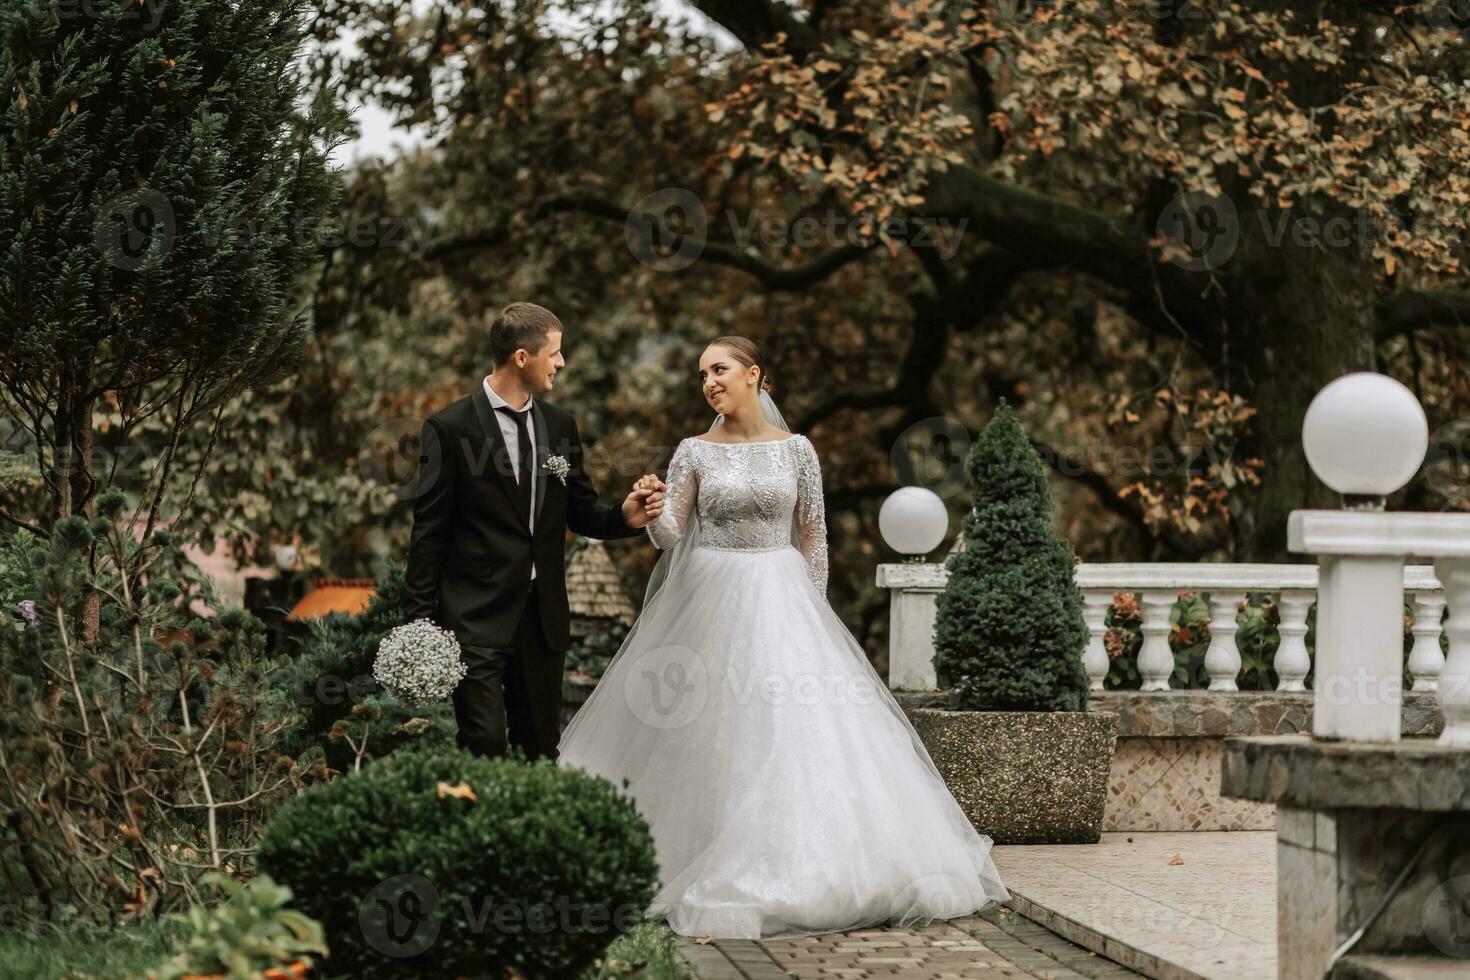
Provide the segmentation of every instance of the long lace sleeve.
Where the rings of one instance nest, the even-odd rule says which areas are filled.
[[[668,549],[680,539],[684,533],[696,502],[698,490],[697,474],[686,440],[680,442],[670,462],[665,480],[665,498],[664,507],[659,517],[645,527],[654,546],[660,549]]]
[[[794,520],[798,548],[806,561],[809,574],[818,591],[825,597],[828,577],[828,553],[826,532],[824,494],[819,459],[810,441],[801,436],[802,444],[798,448],[797,497]]]

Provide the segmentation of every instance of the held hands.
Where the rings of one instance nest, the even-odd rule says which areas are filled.
[[[622,504],[622,512],[626,521],[630,528],[643,528],[658,518],[662,511],[666,485],[653,474],[646,474],[635,482],[633,489]]]

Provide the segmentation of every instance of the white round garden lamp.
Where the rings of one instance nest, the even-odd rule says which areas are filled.
[[[1428,421],[1416,396],[1396,379],[1372,372],[1356,372],[1341,377],[1326,385],[1311,402],[1303,423],[1303,445],[1309,466],[1325,484],[1342,495],[1344,509],[1383,509],[1386,496],[1405,485],[1421,467],[1428,447]]]
[[[292,545],[281,545],[274,550],[274,559],[279,569],[283,571],[290,571],[295,568],[298,561],[299,555],[297,548]]]
[[[1422,465],[1428,443],[1427,419],[1415,395],[1400,382],[1375,372],[1357,372],[1340,377],[1321,389],[1308,408],[1303,423],[1303,447],[1310,467],[1327,486],[1341,494],[1343,511],[1297,510],[1288,520],[1288,545],[1293,551],[1315,555],[1319,565],[1317,600],[1313,733],[1317,738],[1389,743],[1400,740],[1405,543],[1412,537],[1411,526],[1424,515],[1384,513],[1385,497],[1405,485]],[[1305,674],[1305,662],[1293,667]]]
[[[892,549],[904,555],[906,561],[919,562],[942,543],[949,524],[949,514],[943,500],[933,491],[923,487],[908,486],[899,488],[886,498],[880,509],[879,526],[882,538]]]

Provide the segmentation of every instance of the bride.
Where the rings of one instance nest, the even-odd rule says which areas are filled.
[[[889,922],[906,926],[966,914],[1009,897],[990,856],[991,840],[973,830],[897,703],[826,600],[827,554],[823,491],[816,450],[803,435],[789,433],[769,394],[764,361],[752,341],[724,336],[707,347],[698,364],[703,393],[718,415],[706,436],[683,438],[669,463],[664,509],[646,530],[663,554],[652,576],[643,610],[605,674],[559,740],[560,761],[624,786],[653,831],[661,885],[647,913],[684,935],[758,939],[836,932]]]

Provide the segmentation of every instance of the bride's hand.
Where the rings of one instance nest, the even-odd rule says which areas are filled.
[[[623,503],[622,510],[625,520],[631,529],[642,528],[657,519],[662,510],[664,483],[652,474],[646,474],[636,481],[632,491]]]
[[[644,510],[650,522],[657,519],[662,512],[665,495],[663,489],[656,489],[644,500]]]

